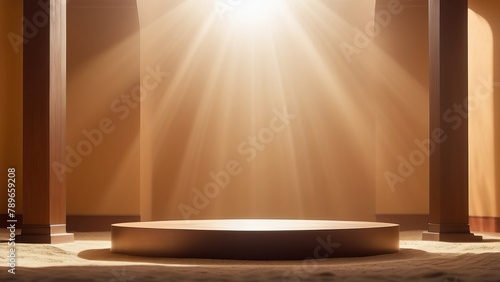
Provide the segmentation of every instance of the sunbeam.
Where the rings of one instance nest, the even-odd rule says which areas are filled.
[[[153,219],[198,218],[305,218],[372,219],[375,204],[370,198],[375,188],[373,173],[374,154],[371,145],[374,138],[372,111],[368,109],[371,101],[362,94],[369,92],[369,81],[358,79],[367,72],[362,67],[348,63],[338,44],[351,39],[353,23],[345,19],[348,8],[343,5],[344,15],[339,17],[329,4],[319,0],[263,1],[208,1],[202,4],[197,1],[181,1],[168,7],[144,1],[139,5],[142,21],[142,66],[158,64],[172,72],[171,81],[144,101],[141,107],[143,124],[150,137],[141,139],[148,143],[143,159],[153,171],[143,183],[150,183],[153,200]],[[352,201],[362,202],[361,206],[351,206]],[[354,177],[354,172],[365,177]]]

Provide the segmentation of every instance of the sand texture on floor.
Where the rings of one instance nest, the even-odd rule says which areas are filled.
[[[442,281],[456,282],[461,281],[500,281],[500,234],[482,234],[486,240],[481,243],[455,243],[425,242],[420,240],[421,232],[401,232],[401,251],[395,254],[358,258],[343,258],[322,260],[284,261],[239,261],[135,257],[110,253],[110,233],[75,233],[76,242],[67,244],[52,245],[16,244],[17,258],[16,275],[9,274],[7,264],[8,247],[4,240],[1,244],[0,261],[0,281],[107,281],[112,282],[141,281]],[[6,239],[6,233],[2,231],[2,239]]]

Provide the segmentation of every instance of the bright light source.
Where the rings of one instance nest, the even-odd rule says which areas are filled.
[[[242,1],[240,5],[236,6],[234,10],[230,12],[231,21],[233,21],[233,24],[244,27],[253,27],[265,25],[269,24],[272,19],[277,16],[280,11],[284,8],[285,4],[285,0],[246,0]]]

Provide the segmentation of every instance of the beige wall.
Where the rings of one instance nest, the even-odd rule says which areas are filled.
[[[226,18],[221,20],[214,15],[211,1],[138,1],[142,34],[139,40],[136,1],[124,1],[119,8],[116,1],[95,1],[71,0],[68,12],[68,144],[72,150],[84,152],[85,130],[92,132],[101,126],[102,141],[92,145],[92,153],[85,157],[68,172],[68,213],[75,215],[142,215],[144,219],[182,218],[178,204],[193,205],[193,188],[203,189],[211,180],[209,173],[223,170],[231,159],[241,164],[241,173],[231,178],[231,183],[193,218],[236,217],[287,217],[353,219],[373,219],[374,214],[424,214],[428,212],[428,164],[427,159],[392,189],[385,177],[387,171],[397,173],[401,155],[406,160],[419,146],[414,142],[427,139],[427,7],[405,1],[402,13],[391,16],[390,23],[365,47],[361,48],[347,60],[342,53],[342,43],[355,44],[357,30],[366,27],[373,9],[379,13],[387,9],[387,1],[366,0],[362,1],[310,1],[315,20],[302,9],[295,10],[295,20],[288,17],[261,33],[232,29]],[[496,16],[500,4],[493,0],[470,0],[470,95],[481,100],[470,118],[471,166],[471,216],[500,216],[500,194],[497,190],[500,156],[496,147],[499,126],[498,101],[493,97],[499,86],[499,53],[500,23]],[[5,36],[0,45],[0,113],[0,155],[3,171],[10,165],[18,168],[18,187],[22,187],[22,56],[16,54]],[[244,144],[245,154],[238,153],[238,146],[268,126],[275,108],[281,110],[285,104],[296,117],[250,163],[246,160],[251,150]],[[0,34],[21,33],[22,8],[18,0],[0,0]],[[156,68],[170,75],[161,76],[154,86],[145,90],[140,108],[135,101],[114,102],[141,84]],[[18,212],[22,211],[22,191],[18,190]],[[5,202],[7,196],[1,193],[0,201]]]
[[[377,108],[376,149],[377,158],[376,169],[377,180],[376,201],[376,214],[427,214],[429,198],[428,187],[428,179],[429,161],[426,150],[420,148],[429,135],[428,86],[428,29],[427,4],[422,1],[401,1],[403,9],[400,14],[393,16],[391,20],[376,39],[376,43],[373,47],[373,68],[378,70],[373,78],[375,87],[373,93],[377,96],[376,103]],[[384,14],[388,0],[378,1],[377,13]]]
[[[140,110],[137,103],[129,99],[132,91],[140,83],[139,72],[139,40],[137,10],[135,1],[72,0],[68,5],[68,78],[67,101],[67,150],[71,156],[67,164],[70,169],[67,173],[67,206],[69,215],[139,215],[139,125]]]
[[[427,6],[416,1],[407,5],[403,17],[397,17],[383,32],[377,41],[378,53],[385,74],[390,74],[390,78],[375,77],[381,95],[378,100],[379,110],[377,132],[377,214],[426,214],[428,210],[428,158],[422,164],[407,166],[411,155],[417,156],[420,147],[416,142],[422,143],[428,136],[427,58],[428,54],[427,37]],[[472,216],[500,216],[500,194],[497,187],[499,172],[498,168],[500,156],[496,147],[499,129],[498,116],[498,101],[494,99],[494,95],[498,90],[500,79],[497,68],[500,64],[499,55],[500,48],[495,40],[500,36],[498,14],[500,2],[492,0],[471,0],[470,4],[469,23],[470,44],[469,48],[470,86],[470,98],[471,103],[469,123],[470,132],[470,211]],[[404,176],[395,182],[393,190],[384,175],[387,171]],[[455,122],[468,122],[465,118],[456,113],[452,115]],[[398,166],[402,166],[406,173],[398,173]]]
[[[500,179],[500,151],[498,147],[500,134],[500,99],[495,98],[500,90],[500,20],[498,16],[500,9],[500,2],[492,0],[472,0],[469,5],[470,57],[470,108],[469,112],[470,138],[471,147],[470,152],[471,157],[470,164],[470,211],[472,216],[483,216],[500,217],[500,193],[498,186]]]
[[[8,34],[12,38],[17,38],[22,35],[22,2],[17,0],[0,0],[0,33],[1,37],[0,42],[0,183],[7,183],[7,169],[10,167],[15,167],[17,172],[16,175],[17,191],[16,196],[16,213],[22,213],[22,44],[13,44],[17,47],[15,49],[7,36]],[[4,208],[7,201],[7,191],[1,188],[0,198],[0,202]],[[7,211],[2,210],[1,215]]]
[[[190,218],[315,218],[372,220],[375,213],[375,177],[373,168],[375,164],[375,120],[370,109],[370,85],[366,78],[371,75],[362,59],[370,54],[364,51],[350,62],[341,54],[340,43],[352,41],[355,35],[354,26],[362,26],[367,22],[374,7],[374,1],[308,1],[311,10],[304,9],[305,1],[288,1],[292,14],[277,14],[263,27],[244,26],[230,15],[245,7],[237,7],[221,19],[216,15],[212,1],[139,1],[142,36],[142,69],[149,65],[159,65],[162,70],[171,73],[170,77],[146,98],[141,106],[141,156],[143,201],[150,206],[143,212],[153,219],[183,218],[179,205],[194,213]],[[259,150],[255,159],[251,156],[253,149],[246,143],[249,137],[266,133],[275,109],[281,111],[285,105],[296,116],[288,126]],[[215,188],[210,173],[222,171],[231,160],[239,163],[240,171],[225,188]],[[206,195],[196,197],[195,188]]]

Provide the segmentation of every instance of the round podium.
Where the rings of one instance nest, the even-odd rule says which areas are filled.
[[[308,220],[267,220],[205,220],[141,222],[112,224],[112,243],[111,252],[116,253],[141,256],[183,258],[229,259],[248,260],[287,260],[320,259],[339,257],[351,257],[375,255],[399,252],[399,225],[395,224],[367,222],[346,221]]]

